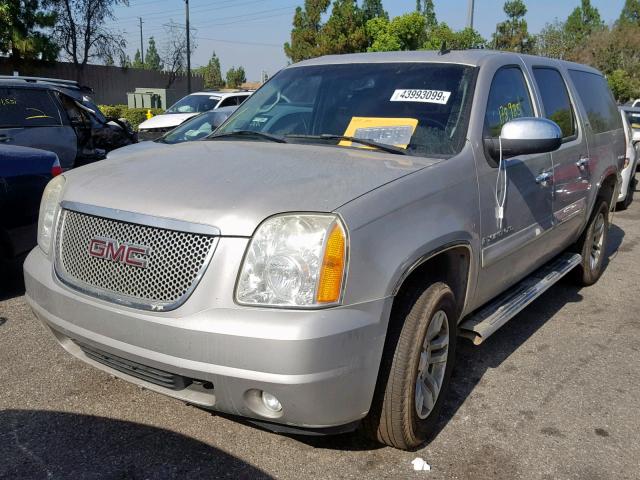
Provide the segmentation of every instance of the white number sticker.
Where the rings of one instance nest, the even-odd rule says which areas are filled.
[[[414,89],[396,89],[393,94],[390,101],[395,102],[417,102],[426,103],[447,104],[450,96],[452,92],[434,90]]]

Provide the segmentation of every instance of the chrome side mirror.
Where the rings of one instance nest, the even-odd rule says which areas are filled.
[[[546,153],[552,152],[558,149],[562,143],[562,132],[559,126],[554,122],[550,120],[542,118],[525,117],[512,120],[508,122],[502,127],[500,140],[501,139],[503,158],[507,158],[522,155],[526,155]],[[489,138],[485,140],[488,150],[492,157],[498,159],[500,152],[500,141],[496,138]]]

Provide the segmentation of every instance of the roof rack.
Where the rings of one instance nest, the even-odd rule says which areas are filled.
[[[75,89],[82,91],[89,92],[93,92],[93,90],[89,87],[81,85],[76,81],[72,80],[48,78],[44,77],[18,76],[0,75],[0,80],[23,81],[27,83],[39,83],[55,85],[66,88]]]

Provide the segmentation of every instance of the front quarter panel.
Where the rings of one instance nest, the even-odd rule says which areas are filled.
[[[471,149],[468,144],[458,156],[438,163],[413,174],[379,188],[341,207],[338,211],[344,219],[349,229],[350,239],[350,261],[345,293],[345,304],[353,304],[392,296],[408,271],[420,260],[456,244],[468,246],[472,251],[467,296],[474,291],[477,262],[479,218],[477,180]]]

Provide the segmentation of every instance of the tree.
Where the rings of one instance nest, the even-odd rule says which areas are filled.
[[[232,88],[239,88],[242,84],[246,82],[246,77],[244,69],[242,66],[236,67],[238,68],[233,67],[228,70],[226,74],[227,87]]]
[[[161,53],[161,63],[165,72],[169,74],[168,82],[166,88],[170,88],[179,74],[186,74],[187,56],[187,50],[185,29],[172,20],[165,26],[164,42]],[[191,51],[193,52],[196,48],[196,41],[192,31],[191,36]]]
[[[204,77],[204,84],[205,88],[219,89],[223,87],[225,82],[222,76],[221,70],[220,61],[215,52],[213,52],[211,58],[206,66],[202,68],[202,72]]]
[[[132,68],[140,69],[144,69],[144,64],[141,59],[141,53],[139,49],[137,49],[135,53],[133,61],[131,65]]]
[[[294,15],[293,24],[293,28],[291,32],[291,42],[286,42],[284,46],[284,50],[287,57],[294,63],[313,57],[318,56],[318,36],[322,26],[321,21],[321,17],[327,10],[330,4],[330,0],[305,0],[304,9],[298,6]]]
[[[509,19],[498,24],[496,28],[496,32],[493,36],[493,48],[500,50],[506,50],[524,53],[528,53],[533,50],[535,43],[535,39],[528,32],[528,25],[524,18],[527,12],[526,6],[522,0],[509,0],[505,2],[503,9]]]
[[[160,71],[163,69],[163,64],[157,49],[154,37],[151,36],[148,42],[147,53],[145,57],[144,68],[149,70]]]
[[[23,60],[41,59],[47,61],[54,61],[57,57],[60,49],[54,41],[42,30],[50,30],[55,24],[57,15],[53,12],[42,10],[40,0],[2,0],[0,4],[0,52],[9,52],[14,68],[18,68]]]
[[[581,6],[575,8],[565,23],[565,41],[569,50],[576,48],[580,48],[588,37],[595,31],[604,28],[604,23],[597,8],[592,7],[590,0],[581,0]]]
[[[569,59],[571,48],[571,41],[567,36],[567,31],[564,23],[556,19],[553,23],[548,23],[537,36],[535,41],[536,49],[535,51],[537,55],[545,56],[550,58],[565,59]]]
[[[619,102],[624,103],[630,100],[640,97],[640,84],[637,79],[633,77],[625,70],[617,69],[607,76],[609,85],[615,97]]]
[[[426,28],[429,29],[434,28],[438,23],[437,18],[435,12],[435,8],[433,0],[417,0],[416,5],[416,11],[420,12],[424,15],[426,22]]]
[[[361,8],[365,23],[370,20],[376,18],[383,18],[387,20],[389,19],[389,15],[384,9],[381,0],[364,0]]]
[[[640,24],[640,0],[626,0],[622,11],[619,18],[618,23],[623,24],[629,24],[639,26]]]
[[[425,39],[426,18],[419,12],[413,12],[392,18],[391,22],[381,18],[373,19],[368,22],[366,27],[370,42],[369,51],[417,50],[423,46]]]
[[[363,13],[358,6],[356,0],[335,0],[330,17],[320,30],[318,37],[318,53],[322,55],[331,54],[340,54],[366,51],[368,44]]]
[[[81,78],[81,72],[89,60],[96,58],[103,59],[120,57],[126,47],[126,41],[120,33],[108,26],[108,20],[115,21],[114,8],[119,5],[128,5],[128,0],[49,0],[52,10],[58,15],[53,35],[66,55],[76,66],[77,76]]]

